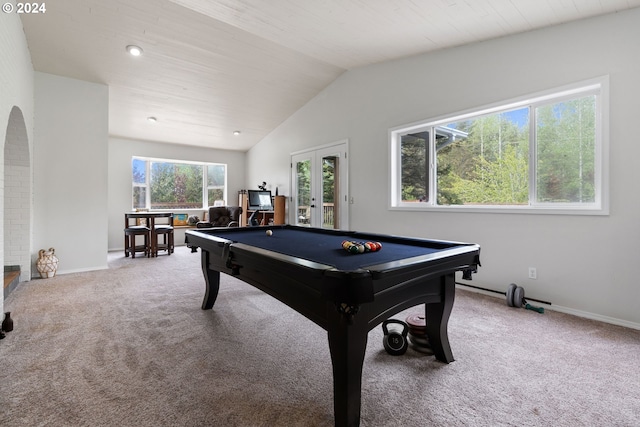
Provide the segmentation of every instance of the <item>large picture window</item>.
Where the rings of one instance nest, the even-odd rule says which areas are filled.
[[[186,162],[181,162],[170,160],[132,157],[132,209],[168,210],[191,209],[206,209],[209,205],[213,205],[215,200],[226,200],[226,164],[221,164]]]
[[[606,78],[500,105],[390,130],[391,162],[391,208],[423,209],[446,208],[469,210],[494,208],[527,211],[608,213],[604,190],[606,173]]]

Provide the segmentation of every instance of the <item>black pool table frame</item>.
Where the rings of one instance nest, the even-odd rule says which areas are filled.
[[[206,285],[202,309],[212,309],[218,295],[221,272],[234,276],[269,294],[303,315],[327,331],[333,370],[334,412],[335,426],[358,426],[360,420],[362,371],[368,332],[386,319],[403,310],[424,303],[428,338],[435,356],[440,361],[450,364],[454,359],[448,339],[447,328],[455,297],[455,273],[462,270],[465,278],[470,278],[480,264],[478,245],[456,242],[451,242],[299,227],[311,233],[335,233],[349,240],[366,240],[436,246],[439,250],[435,253],[349,271],[340,271],[331,266],[267,250],[226,239],[227,229],[200,229],[186,231],[186,240],[191,247],[201,247],[201,265]],[[279,228],[298,228],[288,225],[273,227],[259,227],[263,233],[268,228],[277,233]],[[255,228],[246,228],[247,232],[255,232]]]

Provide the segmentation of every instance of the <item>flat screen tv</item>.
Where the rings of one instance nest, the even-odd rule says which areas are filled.
[[[248,209],[253,210],[272,211],[273,209],[271,191],[253,190],[248,190]]]

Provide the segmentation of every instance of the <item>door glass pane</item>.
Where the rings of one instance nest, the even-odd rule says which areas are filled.
[[[296,163],[296,196],[295,205],[297,210],[296,221],[296,225],[311,225],[311,177],[311,160],[305,160]]]
[[[322,228],[337,229],[338,227],[337,222],[338,216],[334,214],[337,212],[337,208],[336,203],[338,199],[338,158],[335,156],[322,157],[322,187],[323,191],[322,200]]]

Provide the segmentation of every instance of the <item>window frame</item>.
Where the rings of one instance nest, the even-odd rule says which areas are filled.
[[[151,211],[165,211],[168,209],[157,209],[151,208],[151,189],[149,180],[151,176],[151,163],[155,162],[160,163],[183,164],[201,166],[203,171],[202,176],[202,193],[201,198],[202,202],[202,206],[197,208],[176,208],[170,210],[175,212],[208,209],[209,206],[213,206],[213,201],[208,200],[209,189],[218,187],[208,185],[208,166],[224,166],[224,176],[223,197],[226,202],[228,191],[228,165],[225,163],[203,162],[174,159],[160,158],[133,155],[131,158],[131,195],[130,199],[132,210],[136,209],[133,205],[133,196],[135,187],[145,188],[145,207],[140,209],[145,209]],[[133,179],[133,164],[134,160],[138,160],[145,161],[145,183],[141,184],[135,183]]]
[[[609,75],[591,79],[496,103],[391,128],[388,132],[389,144],[389,171],[390,175],[389,200],[389,210],[456,212],[551,214],[586,215],[609,215]],[[456,122],[525,107],[531,107],[529,111],[529,195],[528,205],[437,205],[437,171],[435,167],[436,152],[435,143],[435,128]],[[562,203],[536,202],[536,161],[535,108],[587,95],[596,95],[595,168],[595,201],[591,203]],[[428,167],[429,200],[424,202],[402,202],[401,138],[405,135],[422,131],[429,132]]]

